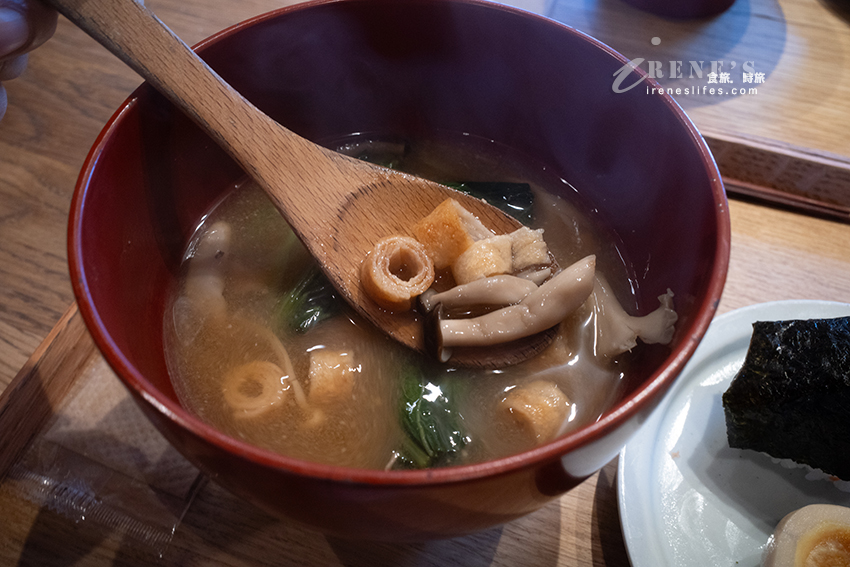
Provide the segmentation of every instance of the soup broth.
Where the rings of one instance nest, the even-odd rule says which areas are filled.
[[[164,323],[166,356],[175,391],[186,408],[231,436],[295,458],[343,466],[383,469],[466,464],[515,454],[595,420],[617,400],[628,356],[606,357],[594,351],[597,310],[590,299],[561,325],[557,339],[542,355],[518,365],[495,370],[465,369],[435,362],[401,347],[355,315],[315,270],[313,261],[262,191],[251,181],[238,184],[203,218],[185,255],[180,284],[171,291]],[[508,203],[528,226],[543,229],[548,248],[562,267],[596,253],[598,270],[622,290],[627,290],[630,279],[613,237],[580,211],[578,193],[532,161],[495,144],[468,136],[452,136],[415,143],[398,143],[358,136],[332,144],[340,151],[444,183],[501,181],[525,184],[533,201],[521,200]],[[507,407],[520,391],[543,392],[545,401],[553,383],[561,395],[556,402],[567,408],[548,432],[518,426],[516,408]],[[313,295],[296,300],[307,287]],[[295,311],[301,323],[288,321]]]

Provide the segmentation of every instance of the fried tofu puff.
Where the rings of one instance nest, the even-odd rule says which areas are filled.
[[[452,265],[452,274],[457,285],[463,285],[481,278],[502,274],[510,273],[512,269],[512,243],[509,235],[497,235],[475,242],[460,255]]]
[[[326,349],[311,351],[309,369],[309,402],[321,405],[326,405],[350,400],[360,369],[351,353]]]
[[[548,247],[546,243],[543,239],[543,229],[533,229],[526,227],[522,227],[511,233],[510,233],[512,256],[512,271],[519,271],[532,266],[539,266],[549,264],[550,260]]]
[[[509,390],[500,404],[499,411],[507,421],[539,444],[545,443],[557,437],[570,412],[570,401],[556,384],[547,380],[536,380]]]
[[[488,238],[494,235],[481,221],[454,199],[446,199],[428,215],[415,224],[412,228],[412,232],[416,239],[423,244],[427,253],[432,259],[437,270],[451,266],[474,242]]]

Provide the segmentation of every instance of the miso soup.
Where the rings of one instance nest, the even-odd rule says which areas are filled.
[[[628,365],[628,355],[606,355],[596,349],[601,297],[597,291],[561,324],[555,343],[535,358],[515,366],[493,370],[467,369],[441,364],[396,344],[353,313],[314,266],[311,258],[262,191],[249,180],[234,187],[201,221],[186,251],[179,284],[170,293],[164,324],[167,362],[175,389],[185,407],[227,434],[294,458],[349,467],[395,469],[469,464],[522,452],[595,420],[617,400]],[[356,136],[331,145],[340,151],[455,186],[493,187],[502,204],[528,226],[542,228],[550,251],[563,267],[589,254],[597,254],[597,273],[615,287],[627,312],[635,307],[628,294],[630,278],[613,236],[582,210],[581,195],[542,166],[497,144],[469,136],[449,136],[411,143]]]

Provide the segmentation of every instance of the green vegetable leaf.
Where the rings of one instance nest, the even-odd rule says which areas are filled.
[[[463,430],[463,417],[456,408],[459,382],[457,377],[445,374],[439,377],[438,372],[425,372],[417,365],[411,363],[405,365],[401,373],[402,399],[402,425],[411,443],[400,451],[403,464],[421,468],[425,466],[438,466],[450,464],[455,456],[467,445],[469,439]]]
[[[401,449],[395,452],[395,460],[391,468],[398,469],[418,469],[427,468],[431,462],[431,458],[412,440],[408,437],[403,442]]]
[[[305,333],[320,322],[338,313],[342,306],[342,300],[330,282],[317,266],[313,266],[305,275],[282,299],[278,304],[276,310],[276,317],[279,324],[295,332]]]

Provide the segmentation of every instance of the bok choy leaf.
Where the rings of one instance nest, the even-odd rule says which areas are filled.
[[[313,266],[305,275],[282,299],[278,304],[276,310],[277,321],[282,326],[296,332],[302,333],[306,332],[322,321],[336,314],[341,310],[343,301],[331,283],[317,266]]]
[[[449,465],[468,443],[469,439],[464,430],[464,420],[457,408],[459,380],[454,376],[423,371],[419,366],[411,363],[404,366],[400,375],[402,392],[401,423],[407,437],[399,453],[395,468],[419,468]]]

